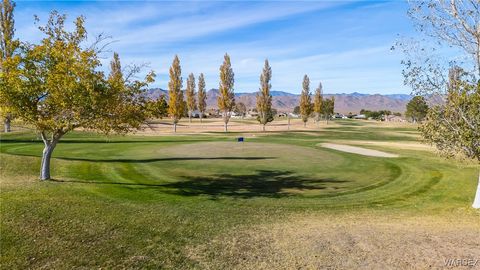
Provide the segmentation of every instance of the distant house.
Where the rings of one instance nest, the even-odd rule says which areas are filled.
[[[207,109],[206,114],[207,115],[210,117],[219,117],[220,115],[220,113],[218,109],[216,109],[210,108],[212,109]]]
[[[233,111],[229,113],[232,118],[243,118],[243,115],[239,113]]]
[[[406,120],[400,116],[393,115],[390,115],[386,116],[385,120],[389,122],[406,122]]]
[[[288,115],[293,118],[297,118],[300,116],[298,114],[290,113]]]
[[[196,110],[195,109],[192,113],[192,118],[200,118],[200,111]]]
[[[246,115],[248,118],[256,118],[258,116],[258,112],[253,110],[249,110]]]
[[[367,119],[366,115],[362,114],[357,115],[353,116],[354,119]]]
[[[348,119],[348,117],[342,114],[338,113],[337,113],[331,118],[340,119]]]
[[[289,115],[287,113],[283,112],[279,113],[278,112],[277,117],[286,117]]]

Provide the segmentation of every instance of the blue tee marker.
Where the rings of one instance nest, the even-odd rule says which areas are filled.
[[[244,137],[238,137],[237,140],[239,142],[244,142]]]

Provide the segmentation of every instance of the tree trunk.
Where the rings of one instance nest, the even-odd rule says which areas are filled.
[[[46,145],[44,148],[42,157],[41,166],[40,179],[43,180],[47,180],[51,179],[50,172],[50,166],[51,156],[55,147],[55,145],[49,144],[51,145]]]
[[[51,179],[50,172],[50,165],[52,153],[61,137],[62,137],[63,133],[57,133],[52,136],[52,139],[47,139],[46,135],[42,132],[41,134],[43,142],[44,142],[44,148],[42,156],[41,167],[40,176],[40,180],[47,180]]]
[[[177,125],[175,122],[173,126],[174,132],[175,134],[176,132]]]
[[[304,127],[306,127],[306,121],[304,121]]]
[[[288,114],[288,127],[287,127],[289,131],[290,129],[290,117]]]
[[[228,126],[227,128],[229,118],[228,111],[224,111],[223,113],[224,127],[224,132],[228,132]]]
[[[265,124],[263,124],[262,127],[263,132],[265,132]]]
[[[479,182],[478,182],[476,194],[474,200],[472,207],[476,209],[480,209],[480,172],[479,175]]]
[[[204,122],[203,121],[203,113],[201,112],[199,113],[200,119],[200,123]]]
[[[191,123],[192,113],[193,112],[189,112],[189,123]]]
[[[5,117],[4,125],[4,129],[5,133],[7,133],[11,131],[11,119],[9,117]]]

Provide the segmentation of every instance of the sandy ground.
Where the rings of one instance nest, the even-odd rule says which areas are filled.
[[[318,135],[317,132],[325,128],[342,127],[334,121],[329,121],[328,124],[324,121],[316,123],[310,118],[305,127],[301,119],[290,119],[290,125],[287,119],[278,119],[266,125],[266,132],[270,133],[290,131],[303,131],[305,134]],[[212,118],[204,119],[202,124],[198,118],[192,119],[191,124],[187,119],[183,118],[177,125],[177,130],[176,134],[193,134],[217,132],[224,132],[224,124],[222,119],[218,118]],[[154,136],[174,134],[173,129],[173,125],[170,119],[157,119],[143,128],[145,129],[134,132],[138,135],[154,135]],[[254,119],[246,119],[232,118],[228,124],[228,131],[233,132],[250,132],[258,134],[262,134],[262,126]],[[377,127],[380,125],[387,128],[408,127],[416,126],[409,123],[382,122],[366,120],[352,120],[355,121],[361,121],[366,127]],[[386,131],[389,135],[394,135],[406,137],[418,138],[419,135],[406,132]],[[17,123],[11,127],[13,131],[32,130],[32,129]],[[339,129],[334,132],[354,132],[356,131],[341,130]]]
[[[376,217],[360,215],[356,216],[323,216],[299,217],[285,222],[258,226],[253,229],[238,229],[202,245],[189,248],[190,257],[199,263],[201,268],[210,269],[402,269],[480,269],[480,222],[463,222],[459,220],[445,221],[444,219],[423,217],[414,218],[408,217]],[[459,259],[474,265],[469,267],[457,267],[447,264]]]
[[[324,121],[316,123],[310,118],[305,127],[301,119],[290,119],[290,126],[287,119],[276,119],[276,120],[266,125],[266,130],[267,132],[300,131],[318,131],[324,128],[338,127],[342,126],[334,121],[329,121],[328,124]],[[224,127],[223,120],[218,118],[203,119],[203,123],[200,123],[199,119],[192,119],[191,123],[186,119],[182,119],[177,126],[177,133],[184,134],[215,132],[224,132]],[[229,121],[228,126],[228,130],[234,132],[257,132],[262,131],[262,126],[254,119],[240,119],[236,118]],[[144,131],[139,132],[139,134],[154,135],[169,134],[173,133],[173,125],[169,119],[162,119],[150,124]],[[405,127],[412,127],[413,125],[409,123],[394,123],[373,121],[357,120],[352,121],[360,121],[368,127],[376,127],[380,126],[390,128]],[[396,135],[405,136],[411,136],[408,133],[391,131]],[[336,132],[353,132],[346,130],[336,130]]]
[[[329,143],[322,143],[321,146],[327,148],[345,152],[351,153],[368,156],[381,157],[392,158],[399,157],[398,155],[380,151],[376,150],[368,149],[360,147],[345,145]]]
[[[177,134],[207,133],[210,132],[224,132],[224,125],[222,119],[205,119],[202,124],[198,119],[193,119],[191,124],[186,120],[182,120],[177,126]],[[299,119],[291,119],[290,126],[285,118],[284,120],[276,120],[273,122],[266,125],[266,132],[281,132],[290,130],[293,131],[312,131],[320,129],[327,126],[326,122],[314,123],[312,121],[308,122],[306,127],[303,126],[303,122]],[[262,126],[254,120],[248,119],[244,120],[238,119],[233,119],[228,124],[228,131],[233,132],[262,132]],[[150,135],[173,134],[173,125],[167,120],[161,120],[163,121],[151,124],[142,131],[136,133],[138,134],[145,135]],[[329,121],[328,127],[333,127],[339,125]]]

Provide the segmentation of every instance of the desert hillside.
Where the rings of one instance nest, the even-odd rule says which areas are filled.
[[[371,95],[367,94],[356,93],[344,94],[325,94],[327,98],[334,96],[335,98],[335,112],[344,113],[346,114],[350,112],[357,113],[362,109],[375,110],[381,110],[386,109],[395,112],[404,112],[407,103],[410,99],[410,95],[400,94],[387,95],[375,94]],[[299,95],[281,91],[272,91],[273,101],[273,107],[280,111],[292,111],[294,107],[299,104]],[[256,103],[256,93],[236,93],[236,102],[242,102],[249,108],[254,108]],[[210,89],[207,93],[207,103],[208,107],[216,107],[217,102],[218,90],[216,89]],[[168,96],[168,91],[160,88],[149,89],[148,96],[155,98],[162,94]]]

